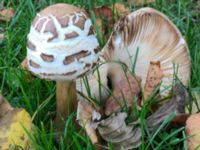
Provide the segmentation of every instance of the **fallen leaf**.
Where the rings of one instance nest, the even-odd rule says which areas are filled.
[[[141,130],[138,126],[139,123],[138,122],[134,122],[127,125],[125,121],[127,114],[123,112],[124,113],[121,113],[113,114],[106,119],[100,121],[98,126],[97,128],[99,133],[104,140],[108,142],[111,142],[115,150],[119,150],[123,149],[126,150],[130,149],[137,148],[140,146],[141,142]]]
[[[171,114],[175,112],[177,116],[177,120],[175,120],[176,118],[173,119],[174,122],[178,123],[178,122],[182,123],[186,123],[183,121],[186,121],[188,115],[186,114],[185,113],[185,106],[189,100],[189,95],[185,87],[180,83],[179,83],[173,87],[173,95],[170,101],[165,104],[158,109],[158,110],[148,117],[146,121],[147,125],[149,128],[150,132],[155,132],[159,127]],[[183,120],[180,120],[181,119]]]
[[[96,19],[96,23],[102,33],[103,33],[104,37],[106,36],[106,37],[110,35],[106,35],[110,32],[108,32],[109,28],[111,29],[118,20],[120,18],[124,16],[129,14],[130,12],[128,8],[123,4],[119,3],[115,3],[114,6],[103,6],[94,8],[93,11],[95,15]]]
[[[160,63],[159,61],[155,62],[150,62],[150,64],[148,70],[146,81],[144,88],[144,100],[147,100],[149,96],[150,95],[151,95],[161,81],[161,80],[163,76],[163,72],[161,68]]]
[[[106,6],[103,6],[95,8],[94,7],[93,11],[97,19],[98,18],[105,19],[109,22],[112,22],[112,16],[113,18],[112,13],[112,9],[110,7]]]
[[[10,9],[4,9],[0,10],[0,21],[10,21],[10,20],[14,15],[14,11],[11,7]]]
[[[6,101],[2,95],[0,95],[0,118],[1,118],[8,112],[13,110],[13,109],[10,104]]]
[[[22,69],[27,70],[28,70],[28,68],[27,59],[25,58],[22,62],[20,66]]]
[[[0,149],[4,150],[8,149],[13,148],[17,145],[24,149],[30,148],[30,143],[29,138],[24,128],[30,133],[32,132],[32,128],[33,126],[32,124],[30,115],[23,109],[17,108],[13,108],[0,94]]]
[[[196,147],[200,146],[200,113],[196,113],[198,114],[194,114],[190,116],[186,122],[186,126],[185,131],[186,129],[186,134],[188,137],[188,150],[192,150],[199,149]]]
[[[128,108],[132,106],[135,100],[136,102],[139,98],[140,90],[140,85],[141,79],[138,77],[131,75],[133,74],[127,73],[126,75],[124,74],[120,81],[119,80],[118,84],[113,87],[112,95],[106,100],[105,109],[105,114],[108,116],[113,113],[121,110],[119,109],[122,108],[124,106],[128,107]]]
[[[117,20],[121,17],[125,16],[129,14],[130,14],[130,12],[128,8],[123,4],[119,3],[115,3],[114,6],[114,11],[117,16]]]
[[[79,100],[78,104],[77,113],[77,120],[78,120],[80,125],[84,128],[87,134],[90,138],[93,144],[97,143],[99,142],[97,134],[95,129],[97,128],[92,127],[91,121],[96,120],[96,119],[99,120],[101,116],[98,116],[94,107],[89,103],[87,101]]]

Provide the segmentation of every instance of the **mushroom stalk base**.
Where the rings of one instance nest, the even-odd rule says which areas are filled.
[[[56,120],[57,123],[61,121],[61,120],[65,121],[70,114],[75,110],[76,110],[77,105],[76,90],[76,86],[75,82],[71,81],[57,81],[56,84],[56,105],[57,109]]]

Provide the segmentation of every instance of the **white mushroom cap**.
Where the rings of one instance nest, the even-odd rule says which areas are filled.
[[[85,85],[85,82],[83,78],[76,80],[76,90],[80,92],[85,96],[87,97],[91,96],[91,97],[96,99],[97,100],[105,101],[109,96],[108,88],[109,90],[108,83],[108,78],[107,78],[109,66],[106,64],[102,64],[97,68],[99,69],[94,70],[94,72],[89,74],[87,77],[88,80],[88,85],[86,83]],[[86,100],[82,96],[78,94],[78,100]],[[90,93],[88,93],[88,86],[90,87]],[[100,57],[100,62],[102,61]],[[98,92],[102,91],[101,92],[101,93]],[[100,78],[99,76],[100,74]]]
[[[188,46],[180,32],[174,24],[163,14],[151,8],[142,8],[121,19],[116,26],[109,40],[104,48],[102,52],[104,58],[108,61],[113,60],[117,60],[121,61],[126,64],[130,69],[132,68],[137,49],[139,49],[139,52],[137,58],[135,70],[136,75],[142,77],[142,83],[143,88],[146,80],[148,68],[151,61],[160,61],[161,65],[161,69],[163,70],[164,76],[162,79],[161,91],[172,85],[174,72],[174,64],[178,67],[178,71],[177,75],[184,85],[187,85],[187,83],[190,78],[190,67],[191,63],[190,60],[190,56],[188,52]],[[160,95],[165,95],[168,93],[169,89]]]
[[[30,32],[28,35],[27,58],[28,67],[31,72],[40,77],[53,80],[71,80],[75,79],[84,74],[94,66],[98,60],[99,45],[93,29],[92,23],[87,13],[83,10],[74,6],[66,4],[57,4],[48,7],[39,13],[38,13],[31,26]]]

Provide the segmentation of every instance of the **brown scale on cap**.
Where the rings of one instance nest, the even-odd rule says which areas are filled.
[[[30,67],[31,66],[35,68],[40,68],[40,65],[33,61],[34,60],[29,60]]]
[[[95,54],[99,53],[101,51],[100,47],[98,47],[94,49]]]
[[[58,34],[55,26],[53,20],[51,20],[49,21],[48,22],[46,25],[44,32],[50,32],[54,35],[49,39],[47,40],[49,41],[53,40],[53,39],[58,37]]]
[[[64,16],[66,17],[58,18],[58,22],[60,23],[61,27],[67,27],[69,22],[69,17],[68,16]]]
[[[31,50],[35,51],[36,50],[36,46],[29,40],[28,39],[28,43],[27,47]]]
[[[41,10],[40,15],[39,17],[38,15],[34,21],[41,17],[45,16],[49,16],[50,14],[56,17],[57,18],[63,17],[67,15],[67,14],[69,15],[73,15],[74,13],[83,12],[87,15],[87,14],[83,9],[76,7],[72,5],[60,4],[55,4],[57,5],[53,5],[48,7],[42,11]],[[71,13],[74,12],[73,14]],[[49,13],[50,12],[52,13]]]
[[[56,74],[50,73],[40,73],[40,75],[46,76],[50,76],[63,75],[64,76],[71,75],[77,72],[76,70],[74,71],[73,71],[61,74],[58,74],[54,73]]]
[[[76,70],[74,71],[68,72],[61,75],[71,75],[76,73],[77,71]]]
[[[47,19],[48,18],[43,18],[39,20],[38,19],[40,18],[38,18],[34,20],[32,24],[34,26],[32,27],[36,27],[34,28],[39,32],[40,32],[43,26]],[[39,21],[39,22],[38,23],[38,21]],[[37,23],[37,24],[36,25],[36,23]]]
[[[79,34],[74,31],[68,34],[65,34],[65,40],[75,38],[79,36]]]
[[[53,55],[49,55],[47,54],[41,53],[41,55],[40,55],[43,60],[47,62],[53,62],[54,60],[54,56]]]
[[[76,70],[74,71],[73,71],[65,73],[60,74],[52,73],[40,73],[40,75],[45,76],[51,76],[62,75],[66,76],[71,75],[77,72]]]
[[[88,37],[89,35],[93,35],[94,33],[94,28],[95,27],[91,26],[88,33]]]
[[[81,52],[73,54],[73,55],[65,57],[64,62],[63,60],[64,65],[66,65],[72,63],[76,58],[78,60],[83,57],[84,57],[88,56],[92,53],[87,51],[88,50],[82,50]]]
[[[54,35],[48,40],[49,42],[58,37],[58,34],[56,28],[50,15],[56,17],[59,23],[60,23],[61,27],[67,27],[69,22],[69,16],[73,16],[73,18],[72,20],[75,26],[77,26],[82,29],[84,29],[84,25],[87,18],[88,18],[88,14],[83,10],[74,6],[70,5],[70,8],[68,5],[62,4],[58,4],[55,6],[56,5],[48,7],[39,13],[39,14],[34,20],[32,24],[35,29],[39,32],[41,32],[41,30],[48,19],[44,32],[50,32]],[[76,32],[72,32],[72,33],[65,35],[65,39],[70,39],[79,36]],[[79,19],[78,22],[75,23],[76,18],[76,14],[81,12],[86,15],[80,16],[79,15]],[[45,18],[41,19],[43,17],[44,17],[46,16],[49,18]]]
[[[91,66],[91,64],[86,63],[84,67],[84,69],[85,69]]]
[[[53,35],[48,41],[54,40],[53,39],[58,37],[58,34],[55,26],[53,20],[49,17],[47,18],[45,18],[40,20],[36,20],[33,22],[33,26],[35,26],[37,22],[37,26],[34,28],[39,32],[41,32],[42,29],[45,23],[46,23],[45,30],[44,28],[44,33],[47,32],[53,33],[51,34]]]
[[[83,31],[85,23],[86,19],[82,16],[80,16],[78,22],[74,23],[74,25],[82,29]]]

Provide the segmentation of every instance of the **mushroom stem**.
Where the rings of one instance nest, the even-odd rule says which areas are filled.
[[[74,81],[57,81],[56,84],[56,103],[57,107],[56,122],[59,123],[62,119],[65,120],[66,120],[67,116],[68,116],[75,110],[76,110],[77,103],[76,92],[76,85]]]

